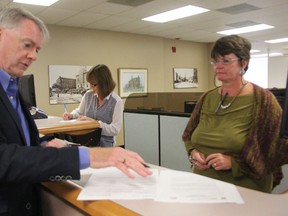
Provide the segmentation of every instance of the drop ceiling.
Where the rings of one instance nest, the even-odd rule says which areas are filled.
[[[105,30],[138,34],[189,41],[209,43],[213,42],[223,35],[216,34],[216,32],[244,26],[248,24],[257,24],[262,23],[275,26],[275,28],[263,31],[241,34],[252,42],[253,49],[261,50],[263,53],[268,51],[272,52],[277,52],[288,53],[288,43],[274,44],[268,44],[263,41],[267,40],[288,37],[288,26],[286,22],[288,21],[288,0],[61,0],[49,7],[37,6],[13,3],[12,0],[1,0],[0,6],[21,6],[29,10],[40,18],[47,24]],[[165,23],[153,23],[141,20],[142,18],[173,9],[184,6],[189,4],[206,8],[210,10],[209,12]]]

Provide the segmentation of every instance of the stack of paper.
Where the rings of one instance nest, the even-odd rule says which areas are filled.
[[[78,200],[97,200],[136,199],[151,199],[162,202],[174,202],[197,203],[235,203],[242,204],[244,203],[237,189],[234,185],[195,174],[191,173],[166,169],[165,170],[151,169],[153,173],[151,176],[145,177],[138,176],[135,172],[136,178],[132,179],[129,178],[119,170],[113,167],[95,170],[78,196]]]

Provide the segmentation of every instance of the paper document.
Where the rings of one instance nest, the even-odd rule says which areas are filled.
[[[79,121],[76,119],[72,119],[70,120],[62,120],[59,122],[69,123],[70,121],[70,123]]]
[[[91,200],[114,199],[153,199],[156,195],[158,176],[158,169],[151,169],[153,173],[152,175],[146,177],[142,177],[135,173],[133,174],[138,177],[131,179],[126,176],[126,175],[116,168],[110,167],[111,168],[99,169],[95,170],[82,190],[78,196],[78,200]]]
[[[231,184],[224,182],[216,180],[192,173],[172,170],[163,170],[160,174],[158,185],[158,192],[155,201],[170,202],[181,202],[185,203],[189,202],[196,203],[237,203],[239,204],[244,203],[242,199],[235,186]]]
[[[108,168],[94,170],[87,182],[78,196],[78,200],[97,200],[134,199],[152,199],[156,201],[163,202],[192,203],[235,203],[242,204],[244,203],[237,189],[234,185],[195,174],[188,172],[178,171],[166,169],[165,170],[151,169],[153,173],[151,176],[145,177],[138,176],[133,179],[129,178],[119,170],[116,168],[112,167]]]

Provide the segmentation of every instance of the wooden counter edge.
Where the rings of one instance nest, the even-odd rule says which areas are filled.
[[[38,128],[39,133],[42,134],[51,134],[61,132],[67,132],[84,131],[81,133],[88,133],[85,131],[90,131],[99,127],[94,123],[96,122],[84,122],[86,123],[70,124],[55,126],[40,128]]]
[[[109,216],[117,216],[121,215],[130,216],[139,216],[140,214],[135,213],[135,212],[124,207],[112,201],[108,200],[86,201],[81,201],[77,200],[77,198],[80,192],[80,189],[73,185],[68,182],[62,181],[64,182],[45,182],[41,183],[41,186],[46,190],[53,194],[59,198],[67,202],[75,208],[90,215]]]

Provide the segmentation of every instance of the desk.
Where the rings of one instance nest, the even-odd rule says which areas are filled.
[[[93,129],[97,128],[97,126],[95,122],[87,121],[79,121],[75,120],[65,121],[60,117],[50,116],[48,118],[44,119],[35,119],[35,122],[37,126],[39,133],[44,135],[48,134],[59,133],[67,133],[71,134],[76,135],[84,134],[93,131]]]
[[[156,202],[152,200],[116,200],[110,201],[106,200],[96,201],[77,201],[77,197],[81,190],[76,186],[68,182],[59,182],[57,183],[43,183],[42,186],[49,195],[50,193],[50,198],[54,196],[59,197],[61,202],[67,203],[66,209],[72,208],[77,212],[72,216],[77,215],[122,216],[139,216],[137,215],[150,216],[162,215],[169,216],[189,216],[194,215],[209,216],[213,215],[220,216],[253,216],[257,215],[266,216],[286,216],[288,211],[288,195],[284,195],[268,194],[240,187],[237,187],[245,203],[246,204],[196,204],[174,203],[170,203]],[[44,216],[52,216],[68,215],[55,212],[61,212],[58,208],[56,211],[55,206],[51,205],[50,201],[47,198],[43,206],[45,212],[50,211],[51,214],[44,214]],[[55,210],[52,214],[51,210],[54,208]]]
[[[81,189],[72,184],[68,182],[61,182],[55,183],[47,182],[41,184],[44,189],[41,193],[42,197],[44,216],[64,216],[62,215],[77,216],[89,215],[98,216],[121,216],[119,215],[128,216],[139,216],[139,214],[112,201],[107,200],[91,201],[78,201],[77,198],[79,194]],[[54,205],[50,203],[57,203],[58,207]]]

